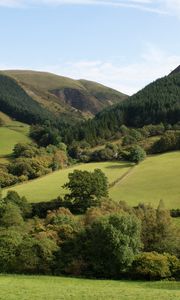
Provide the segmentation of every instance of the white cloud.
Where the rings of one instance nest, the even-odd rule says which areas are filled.
[[[0,0],[0,6],[9,7],[13,7],[26,6],[28,7],[34,5],[96,5],[109,6],[113,6],[121,8],[122,7],[126,8],[137,9],[151,12],[161,14],[170,14],[179,15],[180,17],[180,0]]]
[[[151,82],[159,78],[168,74],[180,64],[180,56],[170,55],[162,51],[156,47],[152,45],[147,45],[146,49],[142,54],[138,62],[127,63],[123,63],[119,64],[109,61],[105,61],[97,60],[93,61],[89,60],[83,60],[75,62],[60,63],[59,65],[53,66],[40,67],[37,69],[41,70],[53,72],[57,74],[77,79],[81,78],[85,79],[99,82],[103,84],[111,87],[128,94],[132,94],[138,91]]]
[[[15,66],[1,65],[0,69],[28,69],[51,72],[64,76],[70,77],[76,79],[85,79],[89,80],[96,81],[105,85],[113,88],[130,95],[136,92],[141,89],[148,84],[156,79],[167,75],[179,65],[180,65],[180,56],[174,55],[169,54],[154,46],[149,43],[137,62],[127,63],[117,63],[110,61],[94,60],[86,60],[67,62],[60,62],[59,64],[46,66],[34,66],[30,65],[22,66]]]

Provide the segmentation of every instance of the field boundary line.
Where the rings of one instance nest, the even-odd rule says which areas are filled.
[[[131,175],[129,174],[135,169],[136,165],[135,165],[131,167],[130,168],[130,169],[124,173],[121,177],[117,178],[116,180],[109,184],[109,189],[113,188],[115,185],[119,184],[125,179],[129,176],[127,175]]]

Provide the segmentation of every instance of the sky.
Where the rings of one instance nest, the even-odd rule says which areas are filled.
[[[86,79],[96,81],[130,95],[136,92],[152,81],[169,73],[180,64],[180,0],[0,0],[0,69],[27,69],[51,72],[76,79]]]

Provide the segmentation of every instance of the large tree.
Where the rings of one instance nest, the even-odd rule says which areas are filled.
[[[91,226],[89,226],[78,234],[73,240],[69,241],[63,245],[58,256],[57,268],[59,272],[64,272],[72,275],[72,270],[77,271],[77,266],[80,274],[101,278],[120,278],[125,271],[131,266],[133,259],[138,252],[141,246],[140,237],[140,224],[135,216],[126,214],[120,215],[116,214],[107,216],[95,221]]]
[[[70,193],[65,195],[65,199],[66,201],[70,201],[80,212],[84,212],[88,208],[92,206],[96,206],[98,204],[102,197],[107,197],[108,195],[108,182],[107,178],[103,172],[99,169],[95,169],[94,172],[90,172],[86,171],[76,170],[72,173],[69,174],[68,179],[69,177],[69,182],[64,185],[63,187],[69,189]]]

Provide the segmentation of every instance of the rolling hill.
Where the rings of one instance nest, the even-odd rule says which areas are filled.
[[[51,73],[31,71],[13,70],[1,71],[1,74],[5,75],[15,80],[17,85],[23,89],[29,97],[36,101],[41,107],[49,111],[53,114],[59,117],[60,116],[66,119],[74,118],[76,120],[81,120],[88,117],[91,117],[103,109],[111,105],[122,101],[127,98],[127,96],[117,91],[102,85],[98,83],[85,80],[75,80],[65,77],[56,75]]]

